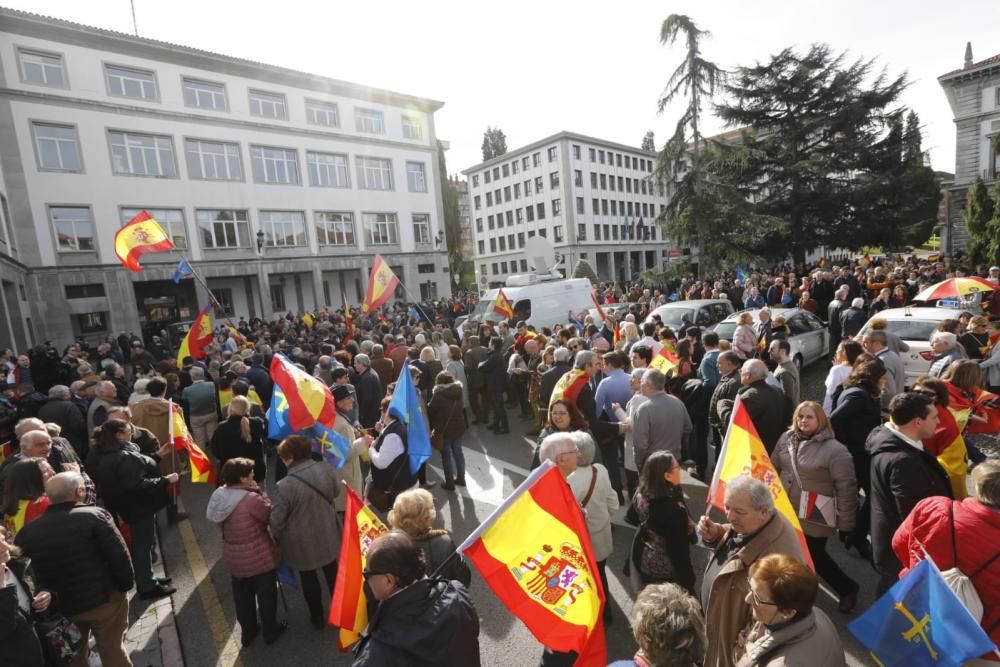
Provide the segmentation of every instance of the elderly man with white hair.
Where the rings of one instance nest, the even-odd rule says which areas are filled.
[[[771,490],[765,483],[748,476],[740,476],[726,482],[724,501],[727,523],[717,523],[705,515],[699,521],[697,531],[703,543],[712,553],[703,576],[701,596],[707,627],[712,628],[704,667],[730,667],[734,666],[733,651],[741,632],[751,619],[751,609],[744,601],[748,591],[747,577],[750,566],[762,557],[773,554],[783,554],[804,562],[802,547],[795,529],[774,507]]]
[[[791,411],[786,415],[786,402],[782,391],[769,383],[769,372],[764,362],[758,359],[752,359],[744,362],[740,370],[740,381],[742,386],[738,394],[755,426],[767,452],[771,452],[790,421]],[[719,400],[717,406],[721,424],[728,424],[735,404],[733,400]]]
[[[930,340],[931,348],[935,355],[930,367],[928,374],[933,377],[941,377],[952,363],[957,360],[962,358],[962,349],[957,343],[957,338],[954,333],[943,331],[935,331],[932,335]]]
[[[868,320],[868,316],[864,308],[864,301],[860,296],[852,300],[851,305],[840,313],[841,336],[843,340],[853,339],[861,330]]]

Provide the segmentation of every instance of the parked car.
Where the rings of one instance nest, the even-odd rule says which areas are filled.
[[[791,348],[790,356],[800,369],[820,359],[826,359],[829,346],[829,333],[823,322],[811,312],[798,308],[771,308],[772,317],[783,316],[790,331],[788,340]],[[727,318],[712,329],[722,339],[732,341],[739,316],[744,312],[750,312],[753,316],[755,325],[759,320],[759,309],[751,309],[746,311],[741,311]]]
[[[729,317],[733,312],[732,303],[727,299],[707,299],[703,300],[678,301],[665,304],[654,309],[643,322],[652,322],[655,315],[659,316],[663,324],[676,330],[683,325],[684,316],[687,315],[690,322],[705,330]]]
[[[641,304],[623,303],[615,303],[611,304],[602,304],[601,309],[608,315],[615,313],[620,320],[629,313],[633,307],[641,311],[642,308]],[[592,316],[595,322],[599,322],[601,318],[596,307],[589,309],[588,313]]]
[[[933,307],[905,307],[882,310],[876,317],[887,321],[887,332],[894,334],[908,344],[910,350],[900,355],[905,364],[906,386],[908,387],[919,377],[928,372],[934,356],[929,342],[931,334],[943,319],[957,319],[970,311],[959,308]],[[867,322],[859,333],[859,337],[863,336],[870,326]]]

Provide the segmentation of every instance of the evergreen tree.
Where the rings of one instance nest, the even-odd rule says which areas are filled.
[[[597,286],[599,283],[598,277],[592,266],[586,259],[578,259],[571,278],[585,278],[589,279],[593,286]]]
[[[992,239],[988,237],[991,219],[994,215],[994,203],[990,198],[986,187],[981,178],[977,177],[966,193],[966,205],[962,212],[962,216],[970,239],[966,249],[971,259],[974,264],[984,261],[990,249]]]
[[[642,140],[641,147],[642,150],[651,152],[655,151],[655,145],[654,132],[651,130],[647,131]]]
[[[989,221],[985,224],[985,237],[989,240],[986,249],[986,256],[985,261],[991,264],[996,264],[1000,263],[1000,178],[996,179],[992,190],[993,208],[993,214]],[[1000,139],[994,138],[994,151],[998,148],[1000,143]]]
[[[918,117],[915,111],[910,110],[906,118],[906,124],[903,136],[903,158],[906,164],[917,166],[924,166],[925,161],[922,149],[922,140]]]
[[[507,152],[506,138],[504,132],[499,128],[493,128],[488,126],[483,136],[482,151],[483,161],[488,161],[496,157],[503,155]]]
[[[438,140],[438,178],[442,185],[443,210],[445,239],[449,260],[449,285],[452,280],[450,273],[454,272],[461,273],[467,260],[463,254],[459,210],[459,200],[460,194],[448,175],[444,148],[440,140]]]

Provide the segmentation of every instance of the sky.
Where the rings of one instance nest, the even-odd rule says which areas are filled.
[[[955,133],[951,110],[936,77],[962,66],[966,42],[971,40],[975,61],[1000,53],[1000,3],[996,0],[961,0],[953,3],[925,0],[842,0],[836,3],[805,0],[618,2],[543,0],[400,2],[393,0],[366,2],[284,0],[278,5],[228,0],[134,0],[139,35],[441,101],[446,105],[435,115],[438,137],[449,142],[448,169],[453,175],[480,162],[482,135],[487,126],[501,127],[512,150],[564,129],[637,147],[646,131],[654,130],[658,148],[672,133],[681,107],[676,104],[657,115],[657,100],[669,76],[684,57],[684,45],[662,46],[659,42],[660,25],[670,13],[684,13],[712,35],[703,48],[704,56],[726,68],[757,63],[789,46],[802,50],[822,41],[852,58],[874,59],[891,77],[906,72],[911,83],[901,102],[918,113],[933,168],[954,172]],[[132,33],[132,15],[128,0],[0,0],[1,5],[103,28]],[[711,115],[702,121],[706,135],[726,129]]]

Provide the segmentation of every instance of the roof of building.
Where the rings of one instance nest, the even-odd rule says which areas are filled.
[[[597,144],[619,150],[629,151],[635,153],[655,157],[656,153],[639,148],[568,131],[562,131],[517,149],[507,151],[505,154],[462,170],[461,173],[467,175],[476,170],[511,160],[513,155],[531,151],[550,143],[564,139],[573,139],[583,142]]]
[[[0,30],[18,33],[34,27],[28,34],[44,39],[62,40],[59,31],[69,31],[84,35],[90,35],[146,48],[153,47],[176,53],[181,53],[208,61],[214,61],[216,67],[222,65],[256,71],[257,79],[282,78],[278,83],[309,89],[328,89],[331,93],[395,105],[411,105],[429,112],[435,111],[443,106],[444,102],[363,85],[316,74],[222,54],[173,43],[124,33],[15,9],[0,7]],[[111,50],[112,43],[105,42],[100,48]],[[146,50],[146,55],[152,59],[157,57]],[[254,76],[237,72],[235,75]]]
[[[939,80],[950,78],[960,75],[973,73],[979,70],[995,67],[1000,67],[1000,54],[995,55],[980,61],[972,63],[961,68],[947,73],[940,76]]]

